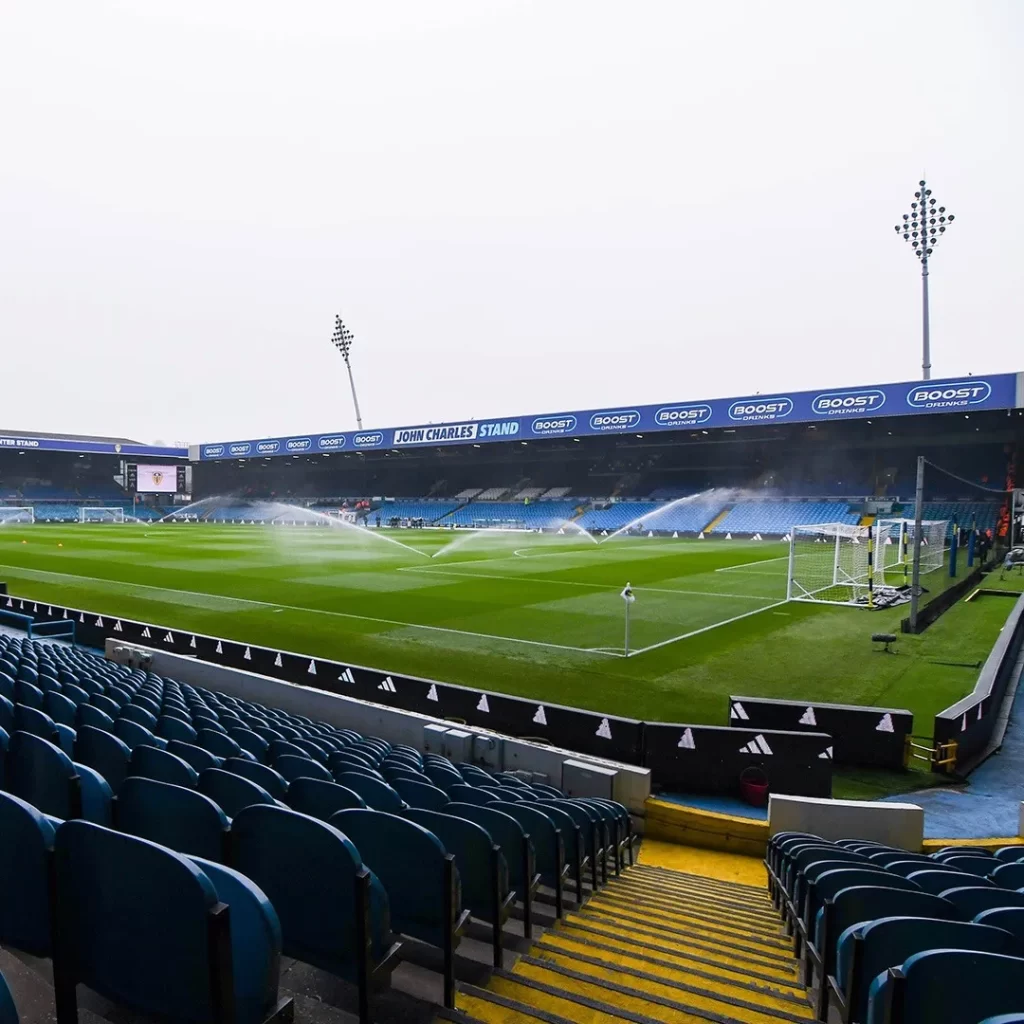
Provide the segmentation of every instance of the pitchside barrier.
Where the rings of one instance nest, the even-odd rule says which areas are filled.
[[[826,734],[764,729],[748,731],[726,727],[650,723],[561,706],[233,641],[8,595],[0,601],[0,609],[20,613],[35,623],[73,621],[78,643],[103,650],[107,638],[193,657],[212,664],[258,673],[275,679],[525,739],[537,741],[592,756],[650,768],[654,785],[663,790],[737,795],[742,770],[757,765],[767,774],[772,791],[822,797],[831,794],[832,738]]]
[[[913,729],[913,716],[910,710],[769,699],[743,696],[729,696],[729,721],[731,727],[801,731],[827,733],[834,739],[833,757],[836,764],[902,769],[906,763],[907,743]]]
[[[731,728],[727,726],[691,726],[683,724],[645,723],[646,765],[652,772],[652,781],[662,790],[739,796],[739,777],[747,768],[756,767],[763,771],[770,792],[807,796],[830,797],[832,781],[832,737],[825,733]]]
[[[972,693],[938,714],[934,721],[934,738],[937,751],[947,751],[943,767],[964,775],[1001,743],[1005,722],[1002,708],[1008,687],[1018,676],[1024,643],[1024,594],[1016,602],[996,642],[982,668]]]

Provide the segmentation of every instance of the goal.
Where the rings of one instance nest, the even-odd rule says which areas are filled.
[[[79,507],[79,522],[84,523],[125,523],[124,509],[120,507]]]
[[[7,524],[22,524],[26,523],[30,524],[35,522],[34,507],[0,506],[0,525]]]
[[[794,526],[790,532],[790,543],[787,599],[837,604],[874,606],[878,598],[889,596],[910,583],[914,541],[914,520],[880,520],[870,526],[856,526],[839,523],[813,524]],[[927,521],[922,524],[921,573],[928,573],[943,566],[947,521]]]

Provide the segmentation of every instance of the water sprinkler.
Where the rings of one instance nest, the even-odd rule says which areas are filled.
[[[902,214],[903,223],[895,225],[894,231],[908,242],[921,264],[922,288],[922,312],[923,352],[922,371],[924,380],[931,379],[930,342],[929,294],[928,286],[929,259],[939,241],[954,219],[954,215],[948,212],[944,206],[938,206],[925,180],[921,180],[909,213]]]

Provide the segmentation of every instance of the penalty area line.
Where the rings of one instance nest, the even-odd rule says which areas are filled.
[[[719,622],[679,635],[646,647],[630,651],[627,657],[632,657],[699,635],[746,618],[781,606],[788,603],[784,600],[767,605],[763,608],[752,610]]]

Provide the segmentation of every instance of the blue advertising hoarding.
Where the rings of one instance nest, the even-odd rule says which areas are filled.
[[[0,438],[0,450],[41,451],[119,455],[124,457],[137,456],[152,458],[166,458],[187,461],[189,457],[189,450],[185,448],[146,445],[85,439],[67,439],[51,437],[35,437],[30,434],[2,434]]]
[[[808,423],[833,420],[1008,409],[1024,406],[1024,374],[997,374],[987,376],[798,392],[778,392],[744,397],[631,406],[475,421],[449,422],[381,429],[210,443],[199,446],[201,460],[236,459],[388,449],[409,449],[565,437],[576,437],[688,429],[733,428],[769,423]]]

